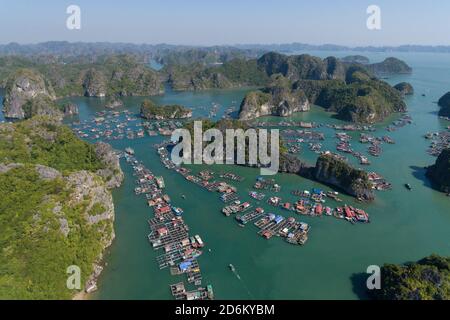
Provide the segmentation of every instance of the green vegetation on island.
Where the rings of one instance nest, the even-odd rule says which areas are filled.
[[[92,146],[78,139],[69,128],[48,117],[33,117],[32,119],[13,124],[8,123],[0,124],[0,192],[2,196],[0,203],[0,286],[0,299],[69,299],[79,291],[67,289],[67,267],[77,265],[81,271],[81,289],[86,289],[87,282],[95,280],[92,275],[98,267],[104,248],[110,245],[114,237],[113,223],[114,217],[114,207],[105,174],[122,175],[117,163],[107,163],[106,153],[98,151],[99,147],[104,150],[103,146]]]
[[[148,119],[164,120],[165,119],[183,119],[192,117],[192,110],[191,110],[180,105],[168,105],[160,106],[156,105],[153,101],[146,99],[141,104],[140,113],[143,118]]]
[[[316,180],[323,183],[334,186],[344,191],[348,194],[363,200],[374,200],[374,195],[371,182],[369,181],[367,172],[354,168],[345,161],[338,158],[332,154],[322,154],[317,160],[315,168],[313,170],[313,175]]]
[[[368,291],[372,298],[380,300],[450,300],[450,258],[436,255],[432,255],[417,262],[412,263],[408,263],[404,265],[386,264],[381,269],[381,289]]]
[[[76,60],[67,62],[58,60],[54,61],[50,60],[43,63],[37,58],[29,58],[13,56],[0,57],[0,79],[6,79],[19,69],[28,69],[40,73],[48,83],[52,86],[57,97],[78,96],[110,96],[114,95],[125,96],[135,95],[133,96],[155,95],[162,94],[164,90],[161,77],[159,73],[148,66],[133,55],[121,54],[123,55],[106,55],[98,57],[92,62],[81,60]],[[7,86],[4,81],[1,86]]]
[[[291,115],[296,112],[306,111],[310,110],[310,104],[303,90],[300,90],[292,84],[288,79],[281,75],[274,75],[269,86],[261,90],[252,91],[247,94],[243,100],[240,107],[239,118],[242,120],[248,120],[267,115],[273,115],[286,117]]]
[[[5,96],[3,102],[3,111],[6,118],[15,118],[20,119],[29,118],[35,115],[47,115],[62,118],[62,113],[58,108],[54,101],[55,95],[52,85],[46,80],[42,74],[34,70],[28,69],[18,69],[7,79],[5,90]]]
[[[190,65],[170,65],[162,70],[163,73],[167,74],[168,82],[174,90],[201,90],[218,88],[220,89],[236,87],[251,86],[260,86],[265,84],[269,78],[263,71],[258,68],[256,60],[234,59],[221,65],[205,66],[203,64],[197,63]]]
[[[378,79],[369,71],[364,66],[355,64],[347,65],[332,57],[323,60],[308,55],[292,56],[286,56],[276,53],[268,53],[258,60],[259,66],[265,70],[267,74],[277,78],[277,90],[272,90],[271,84],[267,85],[261,92],[270,93],[272,98],[266,98],[262,103],[254,97],[262,97],[253,93],[249,93],[242,103],[239,118],[246,120],[269,114],[285,116],[295,112],[309,110],[309,104],[315,104],[325,108],[329,111],[337,113],[337,117],[343,120],[362,123],[372,123],[380,121],[395,112],[405,112],[406,106],[400,92],[392,87],[387,83]],[[266,103],[273,99],[275,103]],[[280,106],[283,112],[278,112]]]
[[[409,83],[405,82],[402,82],[394,86],[395,89],[399,91],[402,95],[412,95],[414,94],[414,90],[413,86]]]
[[[394,57],[390,57],[385,59],[385,60],[381,62],[368,65],[368,69],[374,73],[374,74],[381,75],[407,74],[412,73],[412,68],[403,61]]]

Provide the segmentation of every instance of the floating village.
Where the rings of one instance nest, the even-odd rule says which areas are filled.
[[[187,290],[183,281],[169,286],[174,299],[181,300],[209,300],[214,298],[213,288],[209,284],[205,287],[201,287],[202,283],[202,276],[199,264],[197,258],[200,256],[205,245],[199,234],[191,235],[188,227],[182,218],[183,210],[171,203],[171,199],[165,192],[165,183],[164,178],[160,176],[156,176],[139,161],[135,158],[133,149],[128,147],[123,155],[127,163],[132,166],[136,180],[135,195],[145,195],[148,206],[153,210],[153,217],[148,220],[150,231],[148,238],[152,248],[160,253],[156,259],[160,269],[164,269],[169,268],[172,275],[185,275],[189,284],[196,286],[195,290]]]
[[[245,179],[232,172],[213,172],[206,169],[195,174],[187,167],[175,165],[170,158],[169,151],[173,144],[169,139],[153,145],[163,166],[179,174],[188,181],[216,195],[223,204],[220,214],[228,218],[233,217],[238,227],[244,228],[250,224],[256,228],[256,234],[265,239],[280,238],[288,244],[301,246],[307,243],[311,228],[309,224],[301,221],[303,216],[314,217],[328,216],[355,224],[370,222],[369,214],[364,210],[344,203],[337,191],[315,188],[308,190],[289,190],[295,201],[286,201],[276,195],[284,187],[278,184],[275,180],[260,176],[256,177],[251,190],[243,195],[236,186]],[[117,152],[132,167],[136,181],[135,194],[143,197],[154,214],[148,220],[149,229],[148,240],[151,247],[159,254],[156,259],[159,269],[168,269],[172,275],[185,275],[187,280],[170,285],[170,292],[176,300],[199,300],[214,299],[213,287],[209,284],[204,286],[198,259],[206,245],[199,234],[192,235],[183,219],[184,210],[172,203],[170,197],[165,191],[166,186],[163,176],[156,176],[137,159],[132,148]],[[281,128],[281,136],[290,154],[300,154],[305,148],[317,154],[330,153],[343,160],[348,161],[346,155],[352,156],[362,165],[371,165],[370,157],[381,157],[383,144],[390,145],[395,143],[394,139],[388,135],[375,136],[376,129],[372,126],[319,124],[311,122],[296,122],[288,120],[281,120],[277,122],[255,122],[254,126],[275,127]],[[183,126],[183,122],[175,120],[145,121],[135,114],[127,110],[120,111],[109,110],[98,112],[90,119],[71,123],[72,128],[79,137],[91,140],[106,140],[137,139],[145,137],[170,136],[173,130]],[[428,133],[425,137],[431,141],[429,153],[434,155],[439,153],[444,147],[449,146],[450,132]],[[392,188],[391,183],[375,172],[368,172],[374,190],[387,190]],[[324,141],[328,138],[319,128],[327,128],[335,130],[336,152],[322,150]],[[391,132],[412,123],[412,119],[406,114],[386,127],[386,131]],[[356,151],[352,145],[353,140],[358,140],[359,144],[367,145],[366,154]],[[219,108],[214,108],[209,111],[208,117],[213,117]],[[223,116],[229,118],[234,109],[230,107]],[[359,139],[347,132],[359,131]],[[235,272],[235,266],[229,264],[230,271]],[[262,204],[268,205],[269,210],[262,209]]]

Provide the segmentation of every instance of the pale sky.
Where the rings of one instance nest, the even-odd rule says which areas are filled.
[[[9,42],[32,43],[54,40],[93,42],[98,41],[144,43],[154,44],[159,43],[198,45],[242,44],[257,43],[284,43],[299,42],[313,44],[329,43],[352,46],[416,44],[431,45],[450,45],[450,1],[446,0],[388,0],[231,0],[164,0],[120,1],[92,0],[52,1],[0,0],[0,43],[4,44]],[[81,9],[81,30],[67,30],[66,25],[67,14],[66,9],[70,4],[78,5]],[[381,30],[371,31],[366,28],[367,7],[374,4],[381,8]]]

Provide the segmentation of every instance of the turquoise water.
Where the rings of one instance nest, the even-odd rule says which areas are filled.
[[[152,145],[161,138],[112,141],[113,146],[120,149],[131,146],[135,149],[137,158],[144,161],[145,165],[157,174],[163,175],[173,202],[185,210],[184,218],[194,234],[200,234],[211,252],[205,251],[199,260],[205,284],[212,283],[217,299],[352,299],[365,298],[358,276],[370,265],[388,263],[403,263],[421,258],[432,253],[450,256],[450,198],[432,189],[424,176],[424,167],[436,161],[426,153],[429,142],[422,137],[426,132],[444,130],[450,123],[437,118],[438,106],[434,103],[441,95],[450,90],[450,55],[417,53],[367,54],[374,62],[391,55],[404,59],[414,70],[413,74],[386,79],[392,84],[407,81],[413,84],[416,94],[406,100],[414,123],[389,134],[397,141],[395,145],[383,145],[383,155],[378,159],[371,158],[373,164],[368,168],[381,174],[393,184],[393,191],[377,192],[376,202],[364,206],[343,195],[344,202],[366,209],[372,217],[369,225],[354,225],[329,217],[315,218],[302,216],[297,218],[312,225],[309,240],[304,247],[290,245],[278,238],[266,240],[256,234],[256,228],[251,225],[239,228],[233,218],[227,218],[220,213],[222,205],[218,197],[186,181],[179,175],[162,167]],[[146,220],[153,214],[144,199],[133,194],[134,181],[129,167],[124,163],[123,167],[126,177],[124,185],[113,192],[116,211],[116,239],[106,255],[106,267],[99,280],[100,290],[92,297],[100,299],[171,299],[168,285],[185,279],[171,276],[168,270],[158,270],[155,258],[159,254],[151,249],[146,237],[149,231]],[[194,109],[194,116],[203,116],[214,102],[224,107],[238,106],[247,89],[192,93],[179,93],[169,92],[164,96],[151,98],[160,103],[179,103]],[[293,201],[290,191],[294,189],[305,189],[321,185],[294,175],[279,174],[274,178],[283,186],[280,195],[284,200]],[[260,172],[254,168],[212,166],[211,170],[218,172],[232,170],[246,178],[242,183],[233,183],[238,187],[243,199],[248,199],[247,194]],[[70,98],[80,106],[80,118],[85,119],[102,109],[103,100],[90,98]],[[298,120],[332,123],[340,122],[315,106],[311,112],[295,115]],[[323,149],[335,150],[334,130],[320,129],[327,137]],[[137,112],[141,98],[125,98],[125,108]],[[306,150],[301,157],[311,164],[318,156]],[[344,56],[349,53],[312,52],[323,57],[330,55]],[[387,134],[384,128],[392,119],[379,126],[375,135]],[[229,262],[235,266],[240,276],[240,281],[228,268]],[[366,146],[353,141],[352,146],[364,152]],[[403,187],[403,183],[410,183],[414,190],[410,193]],[[285,212],[260,204],[265,208],[287,216]],[[183,200],[181,194],[188,195]]]

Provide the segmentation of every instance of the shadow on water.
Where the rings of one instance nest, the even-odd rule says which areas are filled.
[[[428,114],[436,116],[440,115],[439,114],[439,110],[432,110],[434,111],[429,111]]]
[[[359,299],[364,300],[369,300],[370,298],[367,291],[366,282],[368,277],[368,273],[355,273],[351,275],[350,280],[352,284],[352,290],[353,292]]]
[[[440,187],[440,186],[436,184],[432,181],[426,176],[426,172],[427,168],[423,168],[415,166],[410,166],[410,168],[414,170],[413,173],[414,177],[415,177],[423,182],[423,185],[431,189],[439,192],[443,192]]]
[[[423,167],[414,166],[410,166],[410,167],[413,171],[413,175],[416,179],[421,181],[423,185],[434,190],[438,190],[439,191],[427,177],[426,175],[426,171],[427,169]]]

